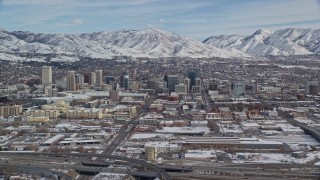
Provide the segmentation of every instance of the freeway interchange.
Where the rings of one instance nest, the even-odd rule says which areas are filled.
[[[120,173],[129,174],[137,177],[152,178],[159,177],[166,180],[171,179],[228,179],[232,178],[243,179],[307,179],[318,179],[320,170],[319,166],[299,164],[230,164],[211,166],[206,166],[200,165],[192,166],[170,165],[166,164],[158,165],[150,164],[144,161],[125,157],[111,155],[97,154],[78,154],[66,153],[62,154],[44,153],[23,153],[1,152],[0,155],[0,167],[14,167],[18,170],[25,170],[22,172],[37,173],[32,171],[36,169],[40,170],[58,179],[73,179],[58,172],[52,172],[52,169],[73,169],[78,172],[92,173],[96,174],[100,172]],[[119,164],[140,167],[140,169],[120,169],[109,167],[113,164]],[[87,157],[98,157],[98,159],[106,158],[114,161],[101,162],[89,160],[90,163],[84,163],[84,161],[88,161]],[[67,162],[72,158],[74,158],[72,163]],[[145,169],[141,169],[142,166]]]

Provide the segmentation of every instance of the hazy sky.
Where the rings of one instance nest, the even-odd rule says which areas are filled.
[[[291,27],[314,28],[320,28],[320,0],[0,0],[0,27],[7,30],[26,30],[35,32],[64,33],[90,32],[103,31],[110,31],[122,29],[135,29],[158,28],[193,37],[197,39],[202,40],[212,35],[231,34],[241,34],[246,35],[251,34],[260,28],[277,29]]]

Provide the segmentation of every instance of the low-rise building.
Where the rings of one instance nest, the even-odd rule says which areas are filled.
[[[184,158],[188,160],[205,161],[209,161],[216,160],[217,158],[217,156],[216,151],[212,150],[208,151],[198,150],[189,150],[184,154]]]
[[[22,112],[22,107],[21,105],[11,104],[0,104],[0,116],[7,117],[12,116],[16,116],[21,114]]]
[[[66,112],[68,108],[69,107],[65,101],[58,101],[52,104],[46,104],[41,106],[41,109],[44,110],[49,110],[62,112]]]
[[[221,117],[219,113],[207,113],[206,116],[206,120],[210,121],[208,120],[215,120],[213,121],[217,120],[221,120]]]
[[[30,122],[49,122],[49,117],[27,117],[27,121]]]
[[[66,118],[69,119],[101,119],[103,116],[102,110],[101,109],[91,108],[93,109],[79,108],[81,109],[68,110],[66,113]]]
[[[23,116],[28,117],[47,117],[51,119],[57,119],[59,115],[60,114],[58,110],[31,110],[23,112]]]
[[[179,148],[178,144],[170,144],[169,142],[163,141],[159,141],[161,142],[149,142],[145,144],[145,148],[152,147],[154,147],[156,152],[159,153],[161,153],[174,152],[179,150]]]
[[[250,138],[228,137],[200,137],[198,138],[189,138],[185,140],[186,141],[182,143],[182,148],[187,150],[192,149],[196,149],[209,150],[213,149],[226,150],[249,150],[247,149],[254,150],[265,150],[282,151],[291,150],[289,146],[286,144],[278,142],[272,141],[265,141],[260,139],[254,138]]]

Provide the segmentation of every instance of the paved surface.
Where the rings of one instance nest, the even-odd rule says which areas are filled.
[[[4,153],[0,153],[0,157],[3,156],[9,158],[10,165],[15,165],[19,167],[26,167],[30,166],[35,167],[40,167],[49,169],[52,168],[70,168],[78,171],[99,173],[97,172],[105,172],[122,173],[147,177],[155,177],[161,174],[162,179],[171,179],[171,177],[165,176],[163,169],[167,169],[174,172],[168,173],[175,179],[231,179],[229,178],[238,179],[318,179],[320,174],[320,167],[307,164],[227,164],[212,166],[189,166],[167,165],[161,165],[160,167],[156,167],[158,170],[153,169],[155,165],[150,164],[148,167],[142,163],[141,165],[153,170],[155,171],[145,171],[114,168],[108,168],[111,162],[105,163],[107,167],[100,167],[94,166],[95,161],[91,161],[91,166],[84,166],[81,164],[77,164],[65,165],[63,159],[58,157],[46,157],[52,159],[52,161],[57,158],[60,163],[54,163],[49,160],[42,162],[27,162],[21,163],[21,160],[15,160],[11,161],[11,156],[16,156],[21,153],[12,154]],[[38,160],[39,155],[49,153],[31,153],[23,153],[23,155],[29,157],[24,159],[32,160],[32,155],[35,160]],[[130,160],[131,165],[132,164],[140,165],[141,160]],[[80,157],[88,157],[88,154],[80,154]],[[114,156],[105,156],[105,158],[113,159]],[[96,156],[103,157],[103,155],[97,155],[91,154],[91,156]],[[118,159],[129,159],[125,157],[115,158]],[[100,166],[104,164],[101,162],[96,165]],[[79,154],[74,154],[72,155],[76,156]],[[64,156],[67,154],[60,154]],[[87,177],[81,177],[84,179]]]
[[[318,140],[320,143],[320,132],[317,128],[309,126],[305,124],[300,122],[293,119],[288,119],[287,117],[287,121],[291,124],[295,126],[297,126],[304,130],[304,131],[308,133]]]
[[[106,158],[114,160],[124,161],[143,166],[154,171],[155,172],[163,179],[167,180],[171,180],[172,179],[171,177],[166,171],[159,167],[153,164],[148,163],[142,160],[128,158],[128,157],[115,156],[113,155],[96,154],[78,153],[80,154],[66,153],[57,154],[55,153],[35,153],[19,152],[21,153],[15,152],[0,152],[0,155],[5,155],[9,156],[10,155],[21,156],[25,155],[30,156],[30,155],[39,156],[57,156],[76,157],[91,157]],[[84,169],[89,169],[93,167],[91,167],[84,167]],[[65,166],[60,164],[59,163],[59,167],[61,166],[62,168]],[[50,167],[54,165],[50,164]]]
[[[142,109],[138,112],[136,116],[132,118],[125,124],[123,126],[120,130],[117,135],[108,146],[107,146],[102,154],[112,154],[119,146],[132,132],[138,123],[139,118],[146,114],[148,112],[148,108],[153,101],[154,101],[155,97],[151,96],[146,102]],[[131,128],[127,128],[130,126],[131,126]]]

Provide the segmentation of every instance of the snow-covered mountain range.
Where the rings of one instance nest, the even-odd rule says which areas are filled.
[[[109,59],[116,56],[143,57],[151,58],[162,57],[190,57],[194,58],[211,57],[221,57],[225,58],[234,57],[262,56],[273,55],[291,55],[314,54],[320,53],[320,30],[302,29],[286,29],[274,31],[266,30],[259,30],[252,35],[248,36],[232,35],[212,36],[201,42],[197,40],[162,30],[156,29],[148,29],[140,31],[132,30],[122,30],[110,32],[101,32],[77,34],[53,34],[35,33],[23,31],[12,31],[0,30],[0,60],[45,61],[43,60],[58,61],[75,61],[85,57],[94,58]]]
[[[320,54],[320,30],[304,29],[291,28],[289,29],[284,29],[273,31],[269,30],[261,29],[257,31],[253,34],[249,36],[231,35],[211,36],[202,42],[213,47],[221,48],[227,50],[238,50],[244,53],[249,54],[253,56],[266,56],[270,55],[274,56],[283,55],[285,56],[290,55],[297,55]]]

